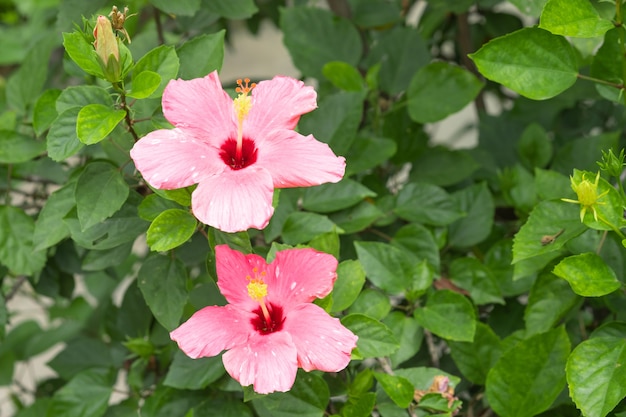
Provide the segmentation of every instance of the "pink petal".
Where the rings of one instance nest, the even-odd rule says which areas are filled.
[[[237,127],[233,109],[233,101],[223,89],[216,70],[205,77],[191,80],[173,80],[169,82],[164,91],[162,101],[163,114],[174,126],[183,129],[197,139],[207,141],[218,147],[226,139],[230,137],[236,137],[236,131]]]
[[[260,167],[254,165],[243,169],[237,170],[226,168],[222,174],[206,179],[200,183],[192,195],[192,209],[195,216],[204,223],[228,233],[244,231],[250,228],[263,229],[268,223],[274,210],[272,206],[273,189],[271,177],[268,172]]]
[[[224,171],[225,165],[219,157],[217,149],[210,146],[205,143],[187,135],[185,131],[178,129],[160,129],[152,132],[139,140],[131,149],[130,154],[137,168],[148,183],[152,186],[159,189],[168,189],[181,188],[197,183],[206,177]]]
[[[296,349],[288,333],[282,332],[278,332],[265,335],[257,334],[253,336],[245,346],[239,346],[225,353],[222,357],[226,371],[243,386],[253,385],[254,391],[261,394],[266,394],[277,391],[284,392],[290,390],[294,383],[297,371],[297,356]]]
[[[230,249],[227,245],[219,245],[215,247],[216,269],[218,279],[217,284],[221,292],[228,301],[239,308],[249,311],[253,311],[259,307],[259,303],[250,298],[247,291],[247,286],[250,281],[246,277],[255,278],[255,273],[252,269],[257,268],[259,274],[268,268],[265,261],[262,257],[253,254],[245,255],[238,251]]]
[[[256,333],[251,322],[253,314],[227,305],[223,307],[215,306],[206,307],[196,312],[184,323],[170,333],[171,339],[177,342],[181,350],[187,355],[192,358],[216,356],[223,351],[246,343],[251,334]]]
[[[244,136],[253,137],[262,136],[275,129],[294,129],[301,115],[316,109],[316,92],[311,86],[305,86],[303,82],[289,77],[277,76],[271,80],[261,81],[252,91],[252,107],[244,123]]]
[[[335,183],[342,179],[345,171],[345,158],[336,156],[327,144],[318,141],[311,135],[305,137],[293,131],[285,130],[272,131],[269,138],[257,138],[258,158],[256,164],[263,167],[269,171],[272,177],[275,188],[304,187],[318,185],[329,182]]]
[[[331,255],[306,248],[308,249],[290,249],[277,252],[274,261],[269,265],[266,282],[268,287],[268,301],[286,308],[295,304],[312,302],[316,298],[323,298],[331,292],[336,278],[337,260]]]
[[[351,353],[356,346],[357,336],[343,326],[337,318],[333,318],[317,305],[311,304],[301,304],[287,314],[283,327],[283,331],[289,332],[298,351],[298,366],[306,371],[317,370],[328,372],[337,372],[345,368],[350,361]]]

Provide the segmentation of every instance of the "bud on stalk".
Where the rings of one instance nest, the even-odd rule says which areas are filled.
[[[100,15],[97,19],[93,34],[95,39],[94,46],[106,79],[111,82],[119,82],[121,72],[118,40],[113,31],[111,22],[106,16]]]

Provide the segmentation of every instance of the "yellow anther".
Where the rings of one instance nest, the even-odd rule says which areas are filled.
[[[266,272],[262,271],[259,275],[257,267],[253,268],[254,278],[249,275],[245,277],[249,282],[247,286],[248,294],[254,301],[261,302],[267,295],[267,286],[261,277],[266,276]]]

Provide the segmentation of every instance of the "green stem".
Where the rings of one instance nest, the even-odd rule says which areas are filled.
[[[615,83],[600,79],[584,75],[579,73],[577,76],[580,79],[586,80],[605,85],[619,89],[623,89],[625,85]]]
[[[612,231],[613,231],[620,236],[621,240],[626,239],[626,237],[621,231],[621,230],[611,223],[608,222],[602,215],[598,214],[597,213],[598,220],[610,227]]]

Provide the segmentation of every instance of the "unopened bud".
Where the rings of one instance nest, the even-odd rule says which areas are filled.
[[[118,41],[115,35],[110,21],[106,16],[100,15],[97,19],[93,34],[95,39],[94,46],[106,78],[111,82],[115,82],[119,81],[121,72],[120,67],[120,61]]]

